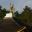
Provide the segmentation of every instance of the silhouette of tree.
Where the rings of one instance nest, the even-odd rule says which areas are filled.
[[[4,9],[6,8],[2,9],[1,10],[2,6],[0,6],[0,21],[2,21],[2,20],[6,14],[6,9]]]
[[[17,10],[14,14],[16,15],[14,16],[19,16],[19,14]]]
[[[0,11],[2,7],[3,6],[0,6]]]
[[[15,18],[22,21],[19,22],[23,22],[25,24],[32,25],[32,11],[31,13],[32,9],[30,7],[26,6],[25,6],[24,10],[20,15],[20,17],[17,11],[16,14],[17,16]]]

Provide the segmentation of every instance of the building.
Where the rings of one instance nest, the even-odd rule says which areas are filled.
[[[15,9],[14,11],[14,5],[10,3],[10,10],[9,8],[10,12],[8,13],[7,13],[5,17],[4,18],[4,19],[13,17]]]

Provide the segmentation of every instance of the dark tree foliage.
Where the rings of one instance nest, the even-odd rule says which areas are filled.
[[[0,11],[2,7],[3,6],[0,6]]]
[[[19,16],[19,14],[17,10],[14,14],[16,15],[14,16]]]
[[[18,21],[15,21],[20,24],[20,22],[22,26],[22,24],[27,26],[27,30],[28,28],[29,32],[32,32],[32,9],[28,6],[24,6],[26,7],[22,10],[24,10],[20,15],[19,17],[19,14],[16,10],[15,15],[16,17],[13,18]]]
[[[5,8],[3,9],[2,10],[2,6],[0,6],[0,22],[1,22],[6,14],[6,9]]]

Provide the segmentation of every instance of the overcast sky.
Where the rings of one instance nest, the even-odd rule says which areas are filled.
[[[0,5],[4,6],[2,7],[8,9],[9,9],[10,3],[10,2],[14,4],[15,5],[15,9],[20,11],[21,10],[23,9],[25,5],[27,5],[31,7],[32,9],[32,0],[0,0]]]

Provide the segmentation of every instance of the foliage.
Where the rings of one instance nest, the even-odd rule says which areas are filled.
[[[6,14],[6,9],[5,8],[3,9],[2,10],[0,5],[0,22]]]
[[[18,16],[19,14],[17,10],[14,14],[16,15],[14,16]]]
[[[24,11],[21,14],[18,14],[18,12],[16,13],[16,17],[15,18],[22,21],[21,22],[25,23],[25,24],[29,24],[30,25],[32,24],[32,12],[31,11],[32,11],[32,9],[29,7],[28,6],[25,6]],[[20,15],[20,16],[19,16]]]
[[[26,6],[22,14],[21,19],[26,23],[31,24],[31,22],[32,16],[30,11],[32,10],[27,6]]]

